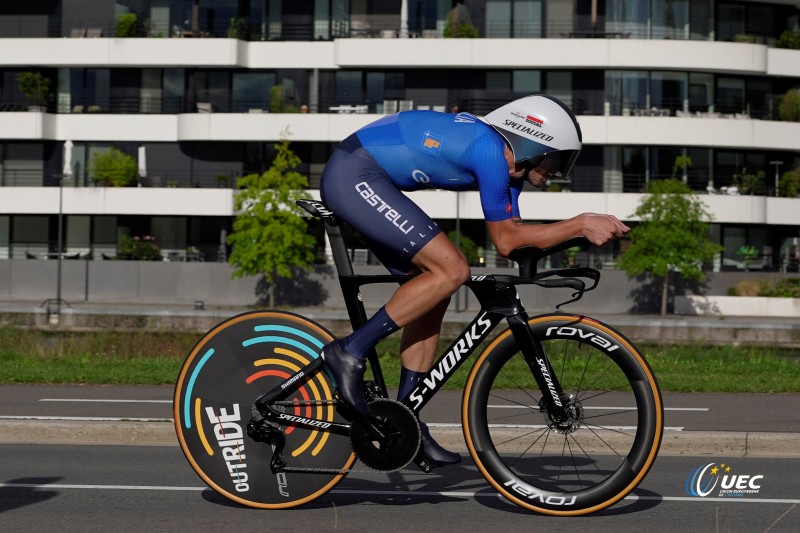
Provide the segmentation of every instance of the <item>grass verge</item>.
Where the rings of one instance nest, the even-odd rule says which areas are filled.
[[[98,384],[173,384],[184,358],[201,336],[194,333],[176,332],[157,333],[144,331],[128,332],[115,331],[97,332],[53,332],[6,328],[0,328],[0,383],[75,383]],[[742,392],[755,393],[800,392],[800,355],[797,351],[751,346],[706,346],[694,344],[674,346],[641,346],[664,391],[695,392]],[[385,379],[390,387],[396,386],[399,374],[398,338],[391,337],[381,343],[378,348]],[[468,360],[446,386],[454,389],[462,388],[472,362]],[[447,347],[443,340],[440,352]]]

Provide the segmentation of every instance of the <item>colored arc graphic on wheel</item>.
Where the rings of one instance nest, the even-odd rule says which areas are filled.
[[[323,344],[321,340],[296,328],[282,325],[258,325],[253,328],[255,333],[268,334],[253,337],[242,341],[242,347],[247,348],[266,344],[271,346],[272,357],[263,357],[263,352],[259,353],[259,358],[253,361],[252,365],[257,370],[245,377],[245,383],[249,385],[262,378],[273,377],[284,380],[289,378],[318,357]],[[299,381],[295,387],[298,394],[292,398],[294,415],[330,422],[334,421],[334,408],[332,403],[324,403],[332,398],[331,388],[321,373],[316,373],[312,378]],[[202,356],[192,372],[187,384],[183,400],[183,421],[185,429],[191,429],[194,422],[198,437],[208,455],[213,456],[214,452],[204,431],[202,423],[202,399],[197,397],[192,401],[195,383],[206,365],[210,363],[217,352],[214,348],[209,348]],[[317,456],[324,447],[329,437],[329,432],[313,429],[302,443],[290,452],[294,458],[310,450],[311,456]],[[285,435],[291,435],[296,428],[293,423],[285,428]]]

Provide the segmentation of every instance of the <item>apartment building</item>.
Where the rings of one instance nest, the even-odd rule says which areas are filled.
[[[123,237],[153,237],[166,260],[225,260],[224,236],[231,228],[236,177],[270,168],[276,141],[288,137],[315,194],[322,168],[336,143],[359,127],[388,113],[410,109],[459,110],[481,115],[514,98],[539,91],[558,96],[575,110],[584,133],[584,149],[569,179],[523,196],[523,216],[533,223],[547,223],[586,211],[609,212],[629,221],[649,181],[678,176],[701,195],[714,217],[713,235],[725,248],[713,266],[716,271],[742,269],[741,246],[754,245],[760,257],[748,267],[774,271],[794,267],[800,228],[800,198],[782,197],[781,175],[800,167],[800,123],[780,113],[781,98],[800,84],[800,50],[784,47],[799,25],[797,1],[652,0],[639,2],[614,0],[39,0],[0,4],[0,259],[62,257],[95,260],[116,256]],[[495,264],[476,194],[423,190],[413,195],[448,230],[457,226],[486,250],[486,264]],[[137,160],[137,176],[128,187],[107,187],[93,176],[92,159],[115,148]],[[20,74],[44,87],[44,98],[20,87]],[[608,268],[619,249],[611,245],[598,256]]]

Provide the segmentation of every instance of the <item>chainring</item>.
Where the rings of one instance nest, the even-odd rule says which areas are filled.
[[[369,403],[370,411],[383,423],[382,430],[389,437],[384,445],[374,439],[367,426],[362,422],[358,420],[352,422],[350,432],[352,447],[358,458],[368,467],[381,472],[391,472],[401,469],[413,460],[419,450],[421,442],[419,423],[413,412],[405,405],[397,401],[381,398]]]

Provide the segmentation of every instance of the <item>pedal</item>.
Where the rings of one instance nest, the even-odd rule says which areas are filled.
[[[434,467],[424,459],[421,454],[412,461],[425,473],[431,473]]]

